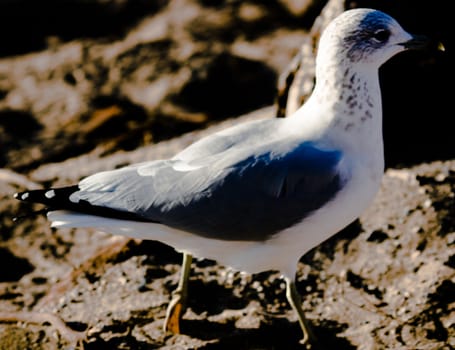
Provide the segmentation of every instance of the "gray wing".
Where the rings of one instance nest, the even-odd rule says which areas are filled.
[[[208,136],[194,143],[173,157],[173,160],[181,160],[186,163],[199,164],[206,164],[211,163],[214,157],[219,157],[221,153],[229,152],[232,147],[240,148],[244,146],[250,147],[258,143],[264,143],[264,135],[268,137],[275,134],[278,126],[282,121],[275,119],[265,119],[247,122],[229,128]]]
[[[342,187],[344,181],[338,168],[342,158],[342,152],[321,150],[308,141],[290,148],[275,144],[266,151],[254,152],[226,165],[222,159],[209,165],[185,171],[178,170],[180,160],[159,161],[143,165],[125,168],[110,172],[96,174],[84,180],[79,184],[80,190],[73,193],[70,198],[75,204],[80,201],[98,207],[106,207],[123,212],[131,213],[145,220],[159,223],[207,237],[225,240],[265,240],[277,232],[295,224],[331,200]]]

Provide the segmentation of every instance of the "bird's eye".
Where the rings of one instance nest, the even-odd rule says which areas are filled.
[[[383,29],[379,29],[373,33],[373,38],[379,42],[383,42],[387,41],[390,36],[390,32],[387,30]]]

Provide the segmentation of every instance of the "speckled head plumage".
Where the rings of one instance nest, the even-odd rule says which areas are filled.
[[[394,26],[395,22],[391,17],[379,11],[368,12],[361,19],[357,29],[352,32],[352,34],[346,36],[343,40],[348,49],[347,54],[348,59],[352,62],[357,62],[374,53],[375,51],[380,50],[388,43],[391,35],[391,30]]]
[[[310,108],[319,109],[322,102],[325,109],[335,109],[341,112],[332,116],[336,122],[348,126],[341,128],[345,130],[352,130],[354,125],[359,125],[368,120],[375,120],[379,121],[382,117],[381,99],[378,72],[379,67],[393,56],[405,50],[422,47],[427,40],[419,36],[414,36],[405,31],[394,18],[378,10],[363,8],[345,11],[332,21],[323,32],[320,39],[316,61],[316,84],[312,96],[313,103],[307,104]]]
[[[310,123],[308,115],[313,116],[315,124],[320,128],[320,124],[336,126],[329,131],[338,142],[343,142],[345,148],[356,148],[358,142],[354,141],[363,138],[361,142],[371,146],[375,149],[381,149],[377,145],[382,145],[382,108],[378,69],[384,63],[393,56],[405,50],[421,47],[423,42],[422,38],[414,36],[405,31],[394,18],[378,10],[361,8],[345,11],[332,21],[323,32],[320,39],[316,60],[316,84],[311,96],[296,114],[304,114],[308,120],[304,123]],[[352,138],[352,133],[357,133],[356,138]]]
[[[412,48],[413,43],[417,45],[421,39],[412,36],[404,30],[396,20],[381,11],[363,8],[345,11],[328,25],[321,38],[319,51],[324,53],[324,55],[338,55],[338,61],[342,60],[349,61],[346,63],[365,64],[372,64],[378,67],[394,55],[404,50]]]

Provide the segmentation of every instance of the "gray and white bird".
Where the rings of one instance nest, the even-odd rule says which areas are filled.
[[[54,227],[89,227],[112,233],[136,238],[161,241],[184,253],[184,267],[178,291],[168,310],[165,328],[177,331],[186,293],[186,285],[192,256],[214,259],[224,265],[250,273],[272,270],[279,270],[286,281],[288,300],[297,314],[303,333],[302,342],[310,346],[316,340],[304,316],[294,281],[298,261],[302,255],[342,229],[357,218],[372,201],[379,188],[384,170],[381,95],[377,69],[391,57],[402,51],[425,47],[425,39],[409,34],[389,15],[373,9],[347,10],[331,22],[321,36],[316,61],[316,83],[313,93],[303,106],[290,117],[261,120],[241,124],[201,139],[170,159],[141,163],[115,170],[97,173],[84,179],[74,186],[23,192],[14,196],[21,200],[43,203],[49,207],[48,217]]]

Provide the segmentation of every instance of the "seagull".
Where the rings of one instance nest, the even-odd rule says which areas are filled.
[[[286,297],[297,315],[303,334],[302,343],[311,348],[317,341],[304,314],[294,280],[298,261],[301,256],[354,221],[373,200],[380,186],[384,170],[381,96],[378,73],[379,67],[394,55],[410,49],[423,49],[428,39],[407,33],[394,18],[378,10],[361,8],[345,11],[330,23],[320,38],[316,60],[316,85],[309,99],[291,117],[258,120],[240,124],[203,138],[169,159],[134,164],[118,169],[94,174],[71,186],[27,191],[14,194],[18,200],[42,203],[48,207],[48,218],[54,227],[88,227],[111,233],[135,238],[160,241],[183,253],[184,260],[179,285],[169,306],[164,328],[179,333],[179,325],[187,294],[187,282],[193,256],[212,259],[223,265],[249,273],[272,270],[279,271],[286,282]]]

